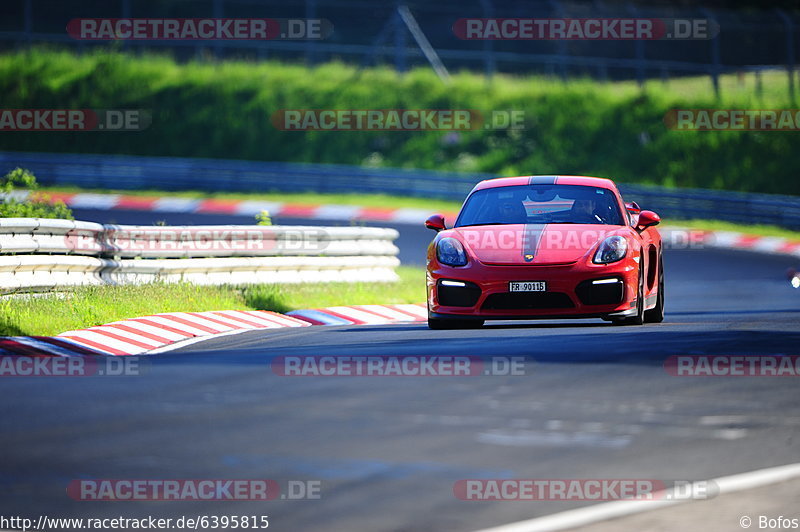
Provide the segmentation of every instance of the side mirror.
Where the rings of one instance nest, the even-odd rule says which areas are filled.
[[[654,226],[659,224],[661,220],[658,214],[652,211],[644,210],[640,212],[638,221],[637,225],[637,229],[641,231],[649,227]]]
[[[630,203],[625,203],[625,206],[628,211],[632,214],[633,214],[637,215],[641,213],[641,209],[637,203],[635,202],[628,202]]]
[[[425,227],[433,230],[437,232],[441,231],[446,229],[444,217],[440,214],[434,214],[428,218],[425,222]]]

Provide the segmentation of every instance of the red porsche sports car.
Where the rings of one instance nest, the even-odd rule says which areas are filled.
[[[635,203],[625,204],[614,182],[603,178],[572,176],[530,176],[491,179],[478,183],[467,197],[452,228],[447,230],[443,215],[432,215],[424,224],[437,232],[427,252],[428,325],[432,329],[480,327],[486,319],[602,318],[618,324],[633,325],[662,321],[664,316],[664,282],[661,235],[654,227],[661,221],[655,212],[640,209]]]

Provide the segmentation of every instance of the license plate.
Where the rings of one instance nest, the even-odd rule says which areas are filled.
[[[543,292],[547,291],[546,282],[544,281],[513,281],[509,283],[509,292]]]

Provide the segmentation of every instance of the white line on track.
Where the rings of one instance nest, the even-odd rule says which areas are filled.
[[[664,499],[650,501],[632,500],[614,501],[566,511],[542,517],[517,522],[481,530],[476,532],[537,532],[566,530],[603,521],[658,509],[668,506],[692,501],[690,500],[664,497]],[[712,479],[708,483],[715,483],[719,488],[719,495],[755,488],[785,481],[800,477],[800,462]]]

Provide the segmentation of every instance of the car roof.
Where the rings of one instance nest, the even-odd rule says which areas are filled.
[[[480,182],[473,188],[473,192],[479,190],[499,187],[538,184],[548,184],[571,185],[589,186],[614,190],[618,189],[611,179],[586,176],[558,175],[537,175],[533,176],[503,177],[485,180]]]

